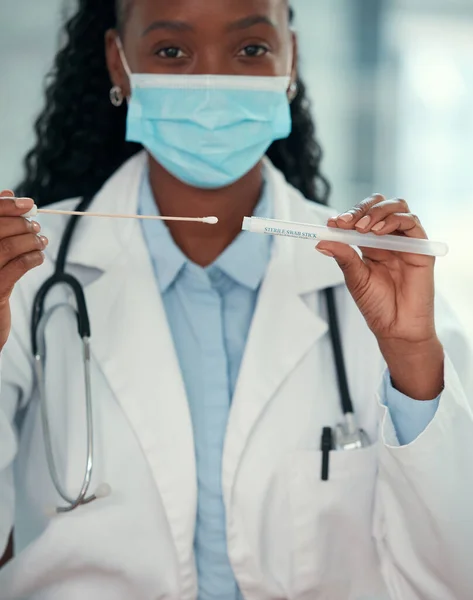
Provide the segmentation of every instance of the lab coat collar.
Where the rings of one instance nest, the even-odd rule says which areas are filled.
[[[82,217],[75,230],[68,254],[68,263],[88,267],[105,271],[113,266],[130,243],[132,235],[137,232],[136,220],[130,219],[107,219]],[[130,159],[108,179],[91,202],[87,211],[117,214],[137,214],[139,190],[142,174],[146,166],[147,156],[145,152],[141,152]],[[65,223],[60,223],[61,219],[56,217],[54,223],[61,232],[60,237],[51,234],[47,253],[53,257],[57,256]],[[68,202],[68,208],[77,205],[80,198]]]
[[[293,284],[300,295],[344,284],[343,274],[335,261],[315,251],[313,242],[283,237],[275,237],[274,262],[280,262],[281,266],[293,270]],[[306,200],[301,193],[287,183],[282,173],[273,167],[267,158],[265,161],[271,175],[272,188],[274,192],[274,202],[275,218],[279,220],[326,225],[329,218],[336,214],[335,210]]]
[[[78,226],[71,244],[68,262],[106,271],[114,264],[122,253],[126,252],[134,234],[143,235],[135,220],[110,219],[105,227],[102,219],[83,218]],[[293,282],[298,293],[303,294],[333,286],[343,284],[343,277],[340,270],[334,261],[314,251],[314,246],[311,242],[278,237],[273,240],[272,261],[290,264],[294,272]],[[139,190],[147,160],[146,152],[140,152],[125,163],[104,185],[94,199],[90,207],[89,211],[131,214],[136,214],[138,210]],[[273,166],[269,160],[265,158],[266,183],[272,196],[274,218],[284,220],[325,224],[334,211],[325,207],[306,201],[299,192],[287,184],[282,174]],[[50,239],[49,253],[55,257],[59,246],[60,237]]]

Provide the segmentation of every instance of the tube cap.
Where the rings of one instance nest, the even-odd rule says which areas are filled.
[[[247,231],[251,231],[251,218],[247,217],[244,217],[242,226],[242,230]]]

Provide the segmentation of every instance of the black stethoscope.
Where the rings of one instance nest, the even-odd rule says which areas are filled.
[[[111,493],[110,485],[104,483],[99,485],[95,493],[89,495],[94,463],[92,397],[90,371],[90,324],[84,292],[81,283],[73,276],[65,272],[66,259],[70,245],[79,217],[75,214],[69,220],[61,241],[53,275],[44,282],[34,298],[31,325],[31,339],[35,370],[39,390],[41,414],[47,462],[50,475],[56,491],[64,501],[66,505],[47,511],[53,514],[68,513],[79,507]],[[86,418],[87,440],[86,465],[79,493],[76,497],[71,497],[61,484],[52,449],[52,438],[49,423],[45,383],[45,365],[46,353],[45,330],[50,319],[56,310],[61,308],[71,311],[76,315],[79,336],[82,342],[86,404]],[[49,292],[58,285],[65,285],[70,288],[75,299],[75,308],[70,304],[65,302],[45,311],[45,303]],[[93,198],[84,198],[76,208],[81,211],[86,210]]]
[[[90,322],[84,293],[81,283],[72,275],[65,272],[67,256],[73,236],[80,218],[77,214],[69,219],[61,241],[53,275],[44,282],[34,299],[31,326],[31,339],[36,375],[39,389],[42,421],[48,467],[54,487],[67,505],[53,509],[55,513],[66,513],[111,493],[110,485],[104,483],[99,485],[95,493],[89,495],[94,463],[92,400],[90,372]],[[78,331],[83,347],[84,375],[86,399],[87,451],[86,466],[79,494],[75,497],[71,497],[61,484],[53,454],[45,388],[45,360],[46,356],[45,329],[53,313],[61,307],[74,312],[77,321]],[[321,442],[322,458],[322,480],[329,480],[329,455],[331,450],[350,450],[363,448],[370,444],[367,434],[357,426],[352,400],[350,396],[336,308],[334,289],[328,287],[325,291],[331,341],[334,355],[341,406],[344,418],[334,429],[327,427],[323,429]],[[45,303],[48,293],[58,285],[65,285],[70,288],[75,299],[76,308],[67,303],[58,304],[45,312]],[[86,211],[92,201],[91,197],[84,197],[75,210],[79,212]]]
[[[329,427],[323,428],[321,440],[322,461],[321,474],[321,479],[326,482],[329,478],[329,458],[331,450],[355,450],[368,447],[371,442],[366,432],[358,426],[349,389],[337,314],[334,289],[328,287],[325,292],[331,340],[337,375],[337,380],[343,417],[343,421],[336,426],[334,431]]]

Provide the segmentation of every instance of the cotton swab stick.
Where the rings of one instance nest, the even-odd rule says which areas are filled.
[[[214,225],[218,223],[218,218],[214,216],[206,217],[181,217],[159,216],[151,216],[131,214],[119,214],[69,211],[50,209],[39,209],[35,204],[32,209],[23,215],[24,218],[29,218],[37,216],[39,214],[49,214],[73,216],[73,215],[89,217],[110,218],[130,219],[151,220],[170,221],[193,222],[197,222]],[[13,200],[16,198],[8,197],[0,197],[0,200]]]
[[[214,216],[206,217],[182,217],[160,216],[133,215],[85,212],[73,211],[65,211],[49,209],[34,209],[23,216],[28,218],[36,216],[38,214],[74,215],[80,216],[106,218],[134,219],[147,220],[175,221],[188,222],[199,222],[214,225],[218,223],[218,218]]]

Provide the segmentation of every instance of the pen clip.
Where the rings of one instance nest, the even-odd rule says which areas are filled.
[[[333,448],[333,435],[332,428],[328,427],[324,427],[322,432],[321,443],[322,460],[321,471],[321,481],[329,481],[329,464],[330,452]]]

